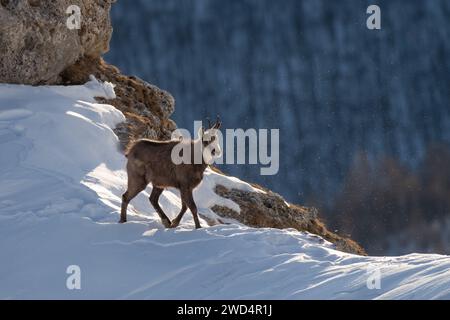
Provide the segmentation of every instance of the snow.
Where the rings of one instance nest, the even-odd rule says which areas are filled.
[[[83,86],[59,87],[52,86],[34,87],[0,84],[0,299],[7,299],[97,299],[101,298],[124,299],[337,299],[450,299],[450,256],[416,254],[402,257],[361,257],[336,251],[333,245],[316,236],[291,230],[255,229],[236,223],[221,225],[195,230],[191,214],[187,212],[180,227],[174,230],[165,230],[148,200],[151,187],[137,197],[129,208],[129,224],[118,225],[121,196],[126,187],[125,159],[118,150],[118,140],[112,129],[126,118],[112,106],[96,103],[94,96],[114,97],[114,86],[93,79]],[[194,193],[202,216],[216,217],[210,209],[215,203],[239,211],[238,205],[213,193],[216,183],[243,190],[261,192],[245,182],[207,170],[203,184]],[[179,193],[168,189],[161,198],[161,205],[172,219],[180,209]],[[78,265],[81,271],[81,290],[70,290],[66,287],[67,267]],[[379,270],[381,288],[370,290],[367,283],[374,270]]]

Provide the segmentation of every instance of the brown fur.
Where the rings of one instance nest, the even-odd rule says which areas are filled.
[[[194,145],[203,143],[203,146],[210,144],[213,140],[206,143],[201,140],[177,141],[156,141],[144,139],[136,141],[127,152],[127,158],[128,188],[122,197],[122,203],[120,224],[127,221],[127,207],[130,201],[146,188],[149,183],[152,183],[153,189],[149,200],[159,215],[165,227],[169,227],[173,228],[178,226],[188,207],[191,211],[194,219],[196,229],[201,227],[198,216],[196,205],[193,198],[193,191],[201,182],[203,178],[203,174],[208,165],[203,160],[201,164],[194,164],[194,150],[197,150]],[[180,190],[182,207],[177,217],[171,222],[159,205],[158,200],[164,189],[171,187]],[[180,143],[191,145],[192,164],[181,164],[177,165],[173,163],[171,157],[172,149]],[[221,126],[218,121],[213,128],[217,129]]]

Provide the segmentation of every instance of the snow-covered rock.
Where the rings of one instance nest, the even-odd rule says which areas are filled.
[[[401,257],[364,257],[343,253],[334,249],[333,245],[316,236],[291,230],[255,229],[236,223],[194,230],[191,215],[186,214],[180,227],[174,230],[165,230],[148,200],[150,187],[133,201],[129,209],[129,224],[117,225],[122,194],[126,187],[125,159],[118,150],[118,139],[112,129],[125,118],[123,114],[112,106],[96,103],[95,96],[112,97],[114,89],[112,85],[92,79],[87,85],[66,87],[34,87],[15,85],[0,85],[0,299],[51,298],[87,299],[100,298],[160,299],[164,298],[235,299],[407,299],[450,299],[450,257],[434,255],[412,255]],[[253,187],[235,178],[226,177],[208,170],[204,182],[196,191],[195,196],[201,215],[214,218],[211,207],[218,205],[239,211],[235,203],[216,194],[213,190],[217,184],[252,192]],[[161,197],[162,208],[173,218],[180,209],[179,194],[174,190],[168,190]],[[66,285],[68,266],[79,265],[81,272],[81,290],[69,290]]]

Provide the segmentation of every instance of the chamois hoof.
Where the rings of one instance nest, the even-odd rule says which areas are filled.
[[[170,224],[170,228],[173,229],[178,227],[180,223],[176,221],[174,221]]]
[[[120,221],[117,223],[122,224],[123,224],[127,222],[126,218],[125,220],[120,219],[122,220],[118,220]]]
[[[170,221],[171,220],[162,220],[162,222],[164,226],[164,227],[169,228],[171,228],[172,224]]]

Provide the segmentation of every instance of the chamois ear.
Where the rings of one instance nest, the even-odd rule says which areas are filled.
[[[213,127],[212,128],[212,129],[216,129],[216,130],[220,129],[220,128],[222,124],[222,123],[219,116],[217,116],[217,119]]]

